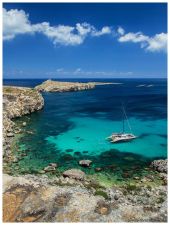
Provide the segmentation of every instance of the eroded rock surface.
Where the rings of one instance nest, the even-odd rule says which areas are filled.
[[[3,89],[3,109],[6,113],[9,119],[10,118],[20,117],[23,115],[29,114],[33,112],[41,109],[44,105],[44,100],[41,94],[37,91],[33,89],[24,87],[4,86]]]
[[[55,179],[49,181],[48,177],[44,175],[40,177],[29,175],[14,177],[5,174],[3,178],[4,182],[3,189],[3,222],[167,222],[167,203],[166,199],[167,187],[163,186],[148,189],[144,186],[139,190],[129,190],[125,195],[124,193],[125,189],[109,188],[104,190],[106,191],[110,199],[106,199],[102,196],[98,195],[94,195],[93,188],[91,189],[79,184],[80,181],[74,181],[79,182],[73,185],[65,186],[56,184]],[[119,198],[114,198],[115,195],[119,195]]]

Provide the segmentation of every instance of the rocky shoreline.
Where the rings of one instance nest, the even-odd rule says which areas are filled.
[[[5,172],[3,176],[3,221],[6,222],[167,222],[167,160],[155,160],[150,164],[150,169],[156,172],[160,184],[155,182],[154,177],[150,175],[141,178],[137,177],[134,181],[121,186],[113,185],[109,188],[100,184],[97,180],[92,177],[88,177],[83,171],[73,168],[63,172],[60,176],[54,176],[49,178],[48,174],[53,173],[57,168],[57,164],[52,162],[43,169],[42,174],[36,175],[25,175],[11,176]],[[41,94],[36,89],[5,86],[3,92],[3,156],[4,158],[3,163],[15,162],[16,159],[13,157],[11,144],[16,135],[21,134],[23,131],[16,126],[12,119],[18,117],[43,109],[44,104],[44,100]],[[93,161],[82,159],[79,163],[80,166],[88,168]],[[62,87],[62,91],[69,90]],[[23,122],[22,126],[26,126],[26,122]],[[100,167],[97,171],[100,172]]]
[[[96,86],[97,85],[107,85],[112,84],[114,83],[98,82],[89,82],[85,83],[75,82],[66,82],[56,81],[48,80],[35,87],[36,90],[46,92],[60,92],[77,91],[81,91],[90,89],[94,89]]]
[[[42,96],[39,92],[35,90],[30,88],[10,86],[4,86],[3,89],[3,153],[4,161],[8,160],[6,161],[12,160],[11,157],[11,144],[15,134],[18,134],[22,132],[15,124],[12,120],[12,119],[23,116],[42,109],[44,105],[44,100]],[[23,126],[27,125],[23,122]]]
[[[34,175],[27,175],[15,177],[4,174],[3,181],[3,221],[6,222],[167,222],[167,185],[154,186],[148,185],[147,180],[145,182],[133,184],[130,183],[126,185],[119,187],[113,185],[111,188],[106,188],[93,179],[90,179],[83,174],[83,180],[81,171],[77,171],[76,177],[75,174],[66,172],[62,176],[49,179],[47,175],[36,176]]]

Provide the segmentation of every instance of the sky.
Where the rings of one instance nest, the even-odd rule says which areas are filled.
[[[167,3],[3,3],[3,72],[4,78],[167,78]]]

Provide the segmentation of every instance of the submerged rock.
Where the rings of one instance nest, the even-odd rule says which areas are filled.
[[[79,166],[80,165],[84,167],[89,167],[92,162],[91,160],[80,160],[79,162]]]
[[[101,172],[102,170],[102,168],[98,167],[96,169],[95,167],[95,172]]]
[[[63,172],[63,176],[66,177],[67,177],[79,180],[84,180],[85,176],[85,173],[82,171],[78,169],[69,169],[71,170],[67,170]]]
[[[23,122],[22,125],[25,126],[28,124],[25,122]]]

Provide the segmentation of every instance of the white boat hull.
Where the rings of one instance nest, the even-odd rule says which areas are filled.
[[[113,143],[124,142],[128,142],[132,140],[137,138],[138,137],[132,134],[126,133],[113,133],[110,137],[106,138],[111,140],[109,141]]]

